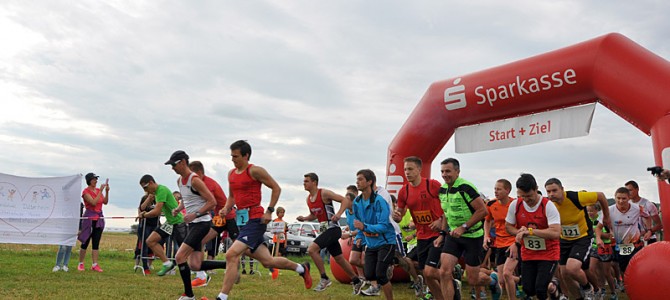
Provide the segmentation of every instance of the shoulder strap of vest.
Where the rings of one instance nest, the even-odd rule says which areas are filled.
[[[426,178],[426,189],[428,194],[432,197],[434,197],[434,195],[432,195],[430,187],[430,181],[432,181],[428,178]]]
[[[580,210],[583,210],[584,208],[579,201],[578,192],[571,191],[567,191],[566,193],[566,197]]]

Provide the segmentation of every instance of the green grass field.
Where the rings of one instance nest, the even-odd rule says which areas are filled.
[[[105,272],[97,273],[89,270],[91,263],[89,250],[86,260],[87,271],[81,272],[76,270],[78,259],[78,246],[74,247],[69,266],[70,272],[52,272],[55,261],[58,246],[44,245],[0,244],[0,276],[2,283],[0,290],[0,298],[5,299],[177,299],[183,292],[183,286],[179,275],[159,277],[154,274],[144,277],[140,271],[134,272],[133,250],[136,239],[135,235],[119,233],[104,233],[100,248],[100,264]],[[334,282],[324,293],[304,289],[303,279],[294,272],[282,270],[277,280],[272,280],[267,270],[259,265],[260,275],[243,275],[240,284],[235,285],[230,295],[232,299],[289,299],[293,300],[306,299],[352,299],[350,284],[340,284],[333,278],[328,265],[326,265],[327,273]],[[222,283],[224,270],[217,270],[208,286],[194,289],[197,300],[204,296],[214,300],[218,294]],[[408,283],[394,283],[394,299],[415,299],[413,290],[408,289]],[[309,256],[300,257],[290,256],[289,259],[299,262],[309,260],[313,267],[311,273],[315,287],[319,279],[319,275]],[[465,299],[469,299],[468,287],[464,286]],[[624,294],[620,294],[620,299],[624,300],[628,299]],[[156,269],[160,266],[157,260]],[[224,259],[221,254],[218,259]]]
[[[144,277],[140,272],[134,273],[133,249],[136,237],[130,234],[114,233],[104,233],[100,248],[100,264],[105,272],[97,273],[89,270],[91,263],[89,250],[86,262],[87,269],[84,273],[76,270],[78,258],[78,245],[74,247],[69,266],[70,272],[52,272],[58,247],[46,245],[0,244],[0,276],[2,283],[0,290],[0,298],[5,299],[177,299],[183,292],[183,287],[180,277],[168,275],[160,278],[154,274]],[[351,299],[351,285],[338,283],[331,275],[328,265],[326,265],[327,271],[334,283],[324,292],[305,290],[302,278],[294,272],[282,270],[277,280],[272,280],[266,268],[259,267],[261,275],[243,275],[240,284],[234,286],[230,296],[234,299],[273,299],[277,297],[284,299]],[[195,294],[198,299],[205,296],[213,300],[219,292],[222,283],[224,270],[217,270],[208,286],[194,289]],[[408,289],[408,283],[400,283],[394,290],[396,299],[414,299],[413,290]],[[319,279],[318,270],[313,266],[311,273],[315,285]],[[299,262],[312,260],[308,256],[302,257],[289,256],[293,260]]]

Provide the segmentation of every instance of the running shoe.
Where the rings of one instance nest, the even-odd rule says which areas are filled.
[[[499,285],[499,280],[498,275],[496,272],[492,272],[490,276],[492,278],[492,282],[490,286],[492,296],[493,300],[497,300],[500,298],[502,291]]]
[[[369,296],[380,296],[381,292],[380,287],[371,286],[367,289],[360,292],[363,294]]]
[[[271,273],[271,277],[273,280],[277,279],[279,274],[279,270],[278,268],[274,268]]]
[[[424,289],[424,279],[422,275],[418,275],[417,280],[414,284],[413,287],[415,291],[415,296],[420,297]]]
[[[333,283],[328,279],[321,278],[320,282],[319,283],[315,288],[314,290],[318,292],[324,291],[328,287]]]
[[[61,270],[65,272],[69,272],[69,270],[68,266],[65,265],[61,267]]]
[[[206,278],[196,278],[191,281],[192,287],[203,287],[207,286],[211,278],[210,276],[206,274]]]
[[[360,294],[363,287],[365,286],[366,282],[362,279],[359,278],[359,280],[358,284],[354,284],[352,281],[353,292],[351,293],[354,295],[358,295]]]
[[[176,299],[179,300],[196,300],[195,296],[190,297],[185,294],[182,294],[180,298]]]
[[[595,300],[595,293],[593,287],[592,288],[589,284],[589,289],[581,290],[584,300]]]
[[[91,270],[102,273],[103,271],[99,265],[94,265],[96,266],[92,266],[91,269]]]
[[[78,271],[85,271],[85,268],[83,263],[79,263],[81,264],[78,264]]]
[[[144,275],[150,275],[151,273],[152,272],[148,269],[144,270],[143,271]]]
[[[461,290],[462,284],[461,280],[455,279],[453,279],[454,291],[454,300],[461,300]]]
[[[57,272],[61,270],[60,266],[57,265],[53,267],[52,272]]]
[[[165,274],[173,269],[174,269],[175,265],[174,262],[169,261],[167,265],[165,264],[163,264],[162,268],[157,273],[158,276],[164,276]]]
[[[302,265],[304,269],[304,271],[302,274],[298,274],[302,277],[303,277],[306,290],[307,289],[311,289],[312,285],[312,279],[310,275],[310,263],[308,262],[304,262]]]

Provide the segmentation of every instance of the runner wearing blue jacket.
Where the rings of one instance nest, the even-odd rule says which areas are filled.
[[[363,232],[367,246],[365,253],[365,266],[364,271],[367,280],[376,280],[381,287],[386,299],[393,299],[393,294],[390,279],[387,275],[387,270],[393,262],[396,244],[395,231],[389,220],[390,210],[387,202],[373,190],[376,183],[376,176],[370,169],[364,169],[357,172],[357,187],[362,193],[355,200],[353,204],[354,216],[355,216],[354,227]]]

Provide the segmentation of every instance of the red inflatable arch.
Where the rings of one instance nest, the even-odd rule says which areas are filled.
[[[418,156],[429,166],[458,127],[595,102],[599,102],[632,124],[652,138],[655,164],[670,168],[670,63],[619,34],[608,34],[600,37],[565,48],[490,69],[433,83],[389,146],[387,166],[387,189],[394,194],[404,184],[403,159],[408,156]],[[654,264],[654,258],[665,257],[664,247],[645,247],[635,258],[637,262],[629,267],[627,273],[636,274],[640,282],[654,282],[660,275],[635,271]],[[670,211],[670,185],[659,181],[659,193],[662,211]],[[647,288],[646,293],[630,294],[631,299],[642,298],[650,294]],[[663,218],[664,228],[670,228],[670,218]],[[423,168],[423,176],[430,177],[430,168]],[[665,278],[670,277],[670,270],[665,269]],[[656,289],[666,289],[657,285]]]
[[[388,149],[387,174],[387,190],[395,194],[405,181],[403,174],[403,159],[408,156],[419,156],[426,165],[430,165],[458,127],[595,102],[599,102],[632,124],[652,138],[656,164],[670,168],[670,63],[647,50],[620,34],[612,33],[565,48],[497,67],[433,83],[430,87],[391,143]],[[663,211],[670,211],[670,185],[659,181],[659,194]],[[664,228],[670,228],[670,218],[663,218]],[[430,177],[430,168],[423,168],[423,176]]]

